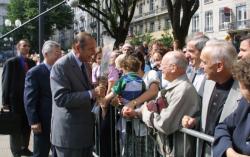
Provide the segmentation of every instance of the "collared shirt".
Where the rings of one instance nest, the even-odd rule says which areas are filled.
[[[189,66],[186,73],[187,73],[189,79],[192,83],[196,90],[198,94],[202,97],[203,95],[204,90],[204,86],[206,79],[204,71],[202,68],[195,69],[189,65]]]
[[[215,83],[217,84],[215,86],[209,102],[207,118],[206,122],[205,133],[212,136],[214,135],[214,130],[217,125],[219,122],[220,116],[222,112],[224,105],[229,93],[234,81],[231,77],[228,81],[222,84]]]
[[[81,68],[82,63],[83,64],[75,54],[76,53],[72,50],[71,54],[72,52],[73,54],[73,55],[77,63],[77,64],[81,71],[82,71]],[[91,100],[93,97],[91,90],[88,90],[88,94],[89,93]],[[86,68],[85,70],[87,71]],[[85,65],[85,67],[86,67],[86,66]]]
[[[52,67],[53,66],[49,65],[44,59],[44,62],[43,62],[49,71],[51,71]]]

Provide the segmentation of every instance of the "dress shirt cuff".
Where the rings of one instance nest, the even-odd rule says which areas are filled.
[[[91,100],[92,99],[93,99],[92,91],[90,90],[88,90],[88,92]]]
[[[143,109],[142,112],[142,119],[145,123],[146,125],[153,128],[154,127],[153,122],[154,117],[154,113],[149,111],[148,109]]]

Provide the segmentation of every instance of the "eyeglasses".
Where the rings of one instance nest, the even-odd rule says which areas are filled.
[[[30,47],[30,45],[23,45],[23,47]]]

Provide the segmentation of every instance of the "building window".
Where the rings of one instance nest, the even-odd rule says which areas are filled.
[[[194,15],[192,18],[192,32],[199,32],[199,15]]]
[[[149,11],[153,11],[154,9],[154,0],[150,0],[149,4],[150,2],[149,7]]]
[[[219,29],[221,30],[228,29],[228,24],[230,23],[231,19],[231,9],[227,7],[223,7],[225,8],[221,8],[219,11]]]
[[[212,11],[209,11],[205,12],[205,32],[213,31],[213,12]]]
[[[154,32],[155,28],[155,23],[154,22],[150,22],[150,27],[149,32]]]
[[[166,0],[161,0],[161,7],[163,8],[167,6],[166,4]]]
[[[247,16],[246,5],[244,5],[236,7],[236,14],[237,24],[237,28],[246,28],[247,20]]]
[[[212,0],[204,0],[205,5],[207,3],[212,3],[214,1]]]
[[[167,29],[167,30],[171,28],[171,22],[169,18],[165,18],[165,29]]]
[[[141,2],[139,5],[139,14],[140,16],[143,12],[143,4]]]
[[[142,34],[143,32],[143,25],[141,25],[143,24],[139,25],[139,29],[138,34]]]

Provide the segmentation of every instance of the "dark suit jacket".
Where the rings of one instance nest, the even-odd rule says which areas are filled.
[[[215,132],[215,141],[213,147],[214,157],[219,157],[226,156],[225,153],[228,148],[231,147],[237,152],[241,154],[248,155],[250,155],[250,105],[245,98],[242,98],[237,109],[231,114],[221,123],[216,127]]]
[[[50,82],[51,80],[52,102],[53,100],[52,110],[51,133],[52,144],[56,146],[71,149],[79,149],[88,148],[94,144],[94,116],[92,112],[93,105],[90,96],[88,92],[91,88],[91,83],[87,76],[85,78],[82,72],[74,57],[73,52],[71,52],[59,59],[54,65],[51,71]]]
[[[23,117],[25,114],[23,99],[24,86],[25,76],[25,72],[24,67],[21,62],[21,58],[22,57],[19,56],[8,59],[4,66],[2,76],[2,104],[5,105],[10,105],[13,112],[21,114]],[[27,61],[28,67],[31,68],[35,66],[35,62],[30,59],[26,59]]]
[[[41,123],[42,127],[42,131],[48,134],[50,133],[50,127],[52,107],[52,98],[50,84],[50,72],[49,70],[44,63],[34,67],[27,72],[25,80],[24,99],[24,103],[26,112],[28,119],[30,125],[38,123]]]

